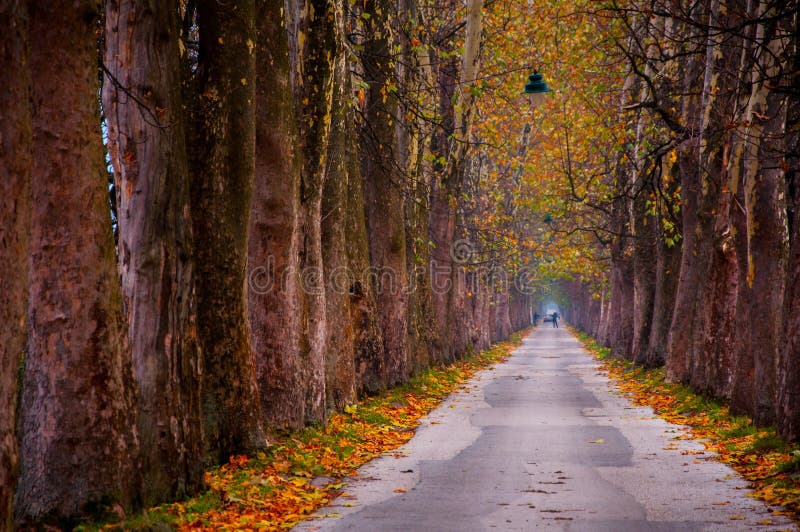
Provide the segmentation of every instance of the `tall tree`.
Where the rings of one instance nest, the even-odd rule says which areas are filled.
[[[736,53],[741,47],[740,39],[729,35],[723,37],[710,30],[706,38],[704,72],[701,101],[702,116],[697,165],[703,177],[703,195],[708,197],[708,210],[701,219],[704,229],[696,234],[704,240],[703,252],[710,255],[708,264],[709,274],[701,280],[697,297],[697,319],[695,324],[691,381],[694,389],[720,397],[730,397],[732,379],[737,285],[737,265],[731,208],[735,207],[730,192],[726,162],[730,148],[729,117],[736,101],[738,57]],[[731,0],[715,0],[709,3],[707,24],[711,27],[729,27],[740,23],[741,6]]]
[[[290,50],[296,50],[296,71],[293,75],[293,95],[300,135],[301,165],[301,208],[304,232],[301,250],[302,286],[305,295],[304,324],[305,336],[302,350],[305,384],[305,417],[308,422],[324,420],[326,413],[326,358],[328,333],[322,238],[322,197],[331,162],[329,152],[333,108],[334,70],[339,52],[335,26],[341,9],[341,0],[290,0],[287,11],[292,22],[290,29]]]
[[[669,378],[678,382],[688,382],[691,374],[693,332],[697,327],[697,296],[700,284],[707,276],[709,254],[705,252],[703,230],[709,228],[700,226],[700,215],[709,218],[712,205],[703,202],[701,190],[705,190],[697,163],[700,138],[697,134],[700,130],[702,116],[700,112],[701,92],[698,87],[705,57],[696,48],[695,42],[700,43],[705,42],[702,23],[692,26],[689,41],[680,44],[680,50],[687,55],[685,67],[680,74],[683,81],[680,123],[684,131],[677,149],[677,169],[681,185],[682,243],[683,247],[674,310],[668,338],[668,354],[666,364],[666,371]],[[688,14],[692,20],[702,21],[703,4],[697,3]],[[685,35],[686,25],[678,25],[675,30],[680,35]]]
[[[328,408],[342,409],[356,399],[355,364],[355,328],[352,323],[351,294],[355,278],[349,267],[347,248],[347,234],[348,186],[350,168],[348,164],[348,141],[353,130],[348,119],[352,118],[349,114],[351,88],[349,68],[345,54],[338,54],[335,61],[333,75],[333,98],[327,171],[321,204],[323,221],[321,234],[324,266],[327,338],[325,363],[326,367],[326,403]],[[344,16],[337,12],[336,21],[336,33],[338,42],[343,39]]]
[[[30,62],[33,114],[33,140],[38,155],[33,161],[31,176],[30,290],[28,351],[25,360],[20,420],[21,469],[15,504],[18,525],[26,526],[47,521],[67,527],[73,518],[84,517],[108,504],[134,505],[138,485],[136,413],[135,391],[112,238],[98,107],[97,45],[93,29],[100,9],[97,1],[30,3]]]
[[[403,382],[408,377],[407,345],[408,279],[406,259],[406,240],[404,218],[404,199],[401,174],[396,163],[395,122],[398,101],[392,86],[394,71],[391,35],[395,14],[390,4],[383,0],[368,0],[364,5],[365,16],[362,61],[364,82],[368,85],[365,114],[361,134],[361,157],[367,226],[371,263],[377,274],[376,288],[384,348],[386,378],[388,386]]]
[[[28,18],[26,2],[19,0],[0,3],[0,83],[4,88],[0,93],[0,166],[0,269],[3,273],[0,278],[0,328],[0,531],[11,530],[13,490],[16,483],[18,460],[16,431],[18,392],[18,369],[25,349],[28,272],[28,257],[29,205],[31,150],[30,80],[28,50]]]
[[[256,147],[254,195],[251,214],[248,259],[248,306],[262,407],[267,422],[273,426],[303,427],[305,420],[304,409],[305,391],[304,366],[300,357],[301,342],[303,338],[301,312],[305,303],[300,280],[300,250],[302,243],[302,216],[300,200],[300,165],[299,140],[290,81],[290,61],[283,0],[258,0],[256,4],[257,35],[256,62]]]
[[[755,41],[756,67],[753,73],[747,120],[749,125],[745,134],[743,189],[747,219],[747,285],[741,289],[749,291],[750,343],[752,347],[754,394],[751,410],[755,422],[762,424],[775,422],[776,376],[787,257],[786,202],[785,178],[782,166],[785,142],[784,125],[786,121],[786,97],[774,90],[773,83],[780,83],[788,38],[781,34],[782,29],[776,16],[778,7],[763,0],[759,4],[758,16],[762,21],[757,25]]]
[[[782,341],[778,373],[778,429],[783,436],[792,441],[800,441],[800,313],[795,311],[800,300],[800,99],[794,97],[787,102],[786,125],[786,145],[787,219],[790,238],[790,250],[787,268],[787,284],[784,297],[783,326]],[[792,74],[787,75],[786,83],[789,87],[800,88],[800,44],[796,38],[787,51],[789,57],[793,57]],[[800,15],[796,13],[787,22],[790,30],[797,32]]]
[[[191,140],[191,170],[194,174],[191,195],[195,239],[203,244],[195,247],[197,310],[197,326],[203,354],[202,408],[209,455],[216,461],[225,461],[233,454],[260,448],[266,444],[263,430],[247,309],[246,276],[249,225],[253,188],[255,157],[255,0],[238,0],[225,3],[209,0],[198,3],[199,48],[197,69],[194,136]]]
[[[143,497],[145,504],[180,498],[198,491],[203,485],[203,438],[200,405],[200,383],[202,363],[195,323],[191,221],[189,205],[189,178],[184,114],[181,93],[181,71],[179,45],[179,3],[167,1],[134,2],[113,0],[106,3],[105,64],[107,71],[102,97],[108,126],[108,146],[116,177],[119,262],[135,374],[139,387],[139,422],[144,486]]]

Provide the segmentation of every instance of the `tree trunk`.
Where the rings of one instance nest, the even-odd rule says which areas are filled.
[[[633,240],[633,280],[634,284],[633,297],[633,314],[632,357],[635,362],[641,364],[645,362],[653,322],[655,291],[656,293],[656,272],[657,254],[653,254],[653,248],[657,247],[661,236],[658,230],[658,217],[646,214],[646,196],[642,190],[633,203],[635,236]]]
[[[28,237],[29,233],[31,152],[30,76],[28,53],[28,16],[26,4],[20,0],[13,0],[0,5],[0,84],[4,88],[0,93],[0,167],[0,272],[0,321],[3,325],[0,329],[0,531],[12,530],[12,499],[18,471],[18,453],[16,436],[19,368],[25,348],[28,283]]]
[[[732,413],[752,415],[754,389],[753,370],[753,356],[750,343],[750,328],[747,256],[747,216],[744,208],[745,202],[743,191],[743,153],[745,145],[743,132],[733,136],[727,167],[728,182],[734,207],[729,211],[734,230],[734,245],[736,253],[737,273],[737,287],[735,309],[735,330],[733,359],[734,363],[732,378],[730,403]],[[755,26],[744,30],[739,68],[740,72],[752,71],[754,56],[752,50],[755,37]],[[743,124],[746,117],[751,90],[750,84],[746,81],[739,84],[738,109],[742,109],[736,121]],[[747,15],[755,19],[758,0],[747,0]]]
[[[291,426],[298,429],[305,424],[305,368],[300,356],[301,330],[301,313],[304,303],[304,296],[300,284],[300,250],[302,239],[302,226],[300,202],[300,155],[296,147],[299,142],[290,79],[290,65],[287,33],[283,20],[284,2],[280,0],[257,0],[256,99],[256,141],[254,193],[251,213],[248,258],[248,306],[261,402],[266,422],[275,427]]]
[[[24,527],[45,523],[66,526],[117,503],[129,508],[135,503],[139,475],[136,458],[138,450],[136,403],[130,356],[115,263],[98,112],[97,48],[93,29],[100,5],[94,1],[30,4],[30,63],[33,109],[33,142],[37,150],[31,173],[32,203],[30,255],[29,339],[24,371],[20,423],[21,469],[15,504],[17,524]],[[58,21],[54,24],[53,13],[58,13]]]
[[[788,236],[786,232],[786,192],[782,166],[786,97],[775,91],[771,84],[782,68],[777,59],[783,56],[782,41],[777,35],[777,22],[760,23],[756,32],[756,42],[762,44],[759,50],[762,73],[754,72],[754,82],[748,111],[749,127],[746,134],[747,141],[744,157],[744,194],[747,217],[748,270],[747,283],[749,289],[750,345],[758,347],[753,350],[754,384],[754,397],[753,420],[759,424],[770,424],[776,420],[776,373],[783,304],[783,295],[785,280]],[[762,2],[758,13],[768,17],[767,2]]]
[[[297,33],[292,33],[290,48],[296,47],[298,51],[297,76],[294,80],[294,98],[300,133],[300,147],[302,155],[301,184],[301,201],[303,217],[304,236],[301,249],[302,287],[306,297],[304,317],[304,341],[301,348],[305,370],[306,393],[305,406],[306,422],[325,420],[326,411],[326,366],[327,338],[326,305],[322,243],[322,197],[330,163],[328,150],[330,141],[334,84],[334,66],[339,53],[335,25],[342,12],[337,0],[291,0],[289,11],[297,22]]]
[[[362,60],[365,81],[369,86],[366,97],[366,109],[361,135],[361,155],[367,226],[371,263],[376,275],[377,307],[380,315],[385,361],[386,384],[390,386],[404,382],[408,376],[407,318],[408,314],[408,277],[406,261],[405,209],[402,185],[403,176],[396,171],[394,114],[397,107],[397,101],[389,86],[393,69],[387,58],[391,55],[390,47],[391,5],[383,1],[368,0],[364,11],[372,16],[364,23],[365,39]]]
[[[223,4],[210,0],[198,3],[198,21],[200,36],[197,75],[198,112],[192,162],[195,179],[192,190],[193,228],[198,244],[195,255],[198,328],[203,354],[202,408],[209,455],[213,461],[224,462],[232,455],[263,447],[265,443],[250,333],[245,289],[249,223],[254,177],[255,138],[254,108],[255,104],[255,6],[253,0],[240,0]]]
[[[139,388],[139,424],[143,481],[143,501],[147,506],[197,493],[204,485],[202,418],[200,408],[201,357],[195,323],[191,221],[189,217],[189,179],[180,73],[178,3],[153,0],[148,3],[109,0],[106,4],[106,38],[105,65],[108,70],[104,84],[103,99],[108,126],[108,146],[116,177],[119,263],[135,375]]]
[[[347,236],[348,265],[354,277],[353,282],[349,290],[350,300],[351,323],[354,330],[354,368],[357,391],[364,393],[376,393],[385,387],[386,377],[380,315],[377,308],[376,299],[375,280],[371,273],[369,248],[365,215],[363,180],[361,176],[361,163],[358,143],[352,141],[348,146],[348,161]],[[349,116],[349,124],[355,124],[355,114],[352,109]],[[358,133],[351,130],[354,137]]]
[[[683,72],[684,92],[680,121],[688,133],[677,150],[677,170],[680,177],[682,225],[682,253],[673,314],[667,341],[668,347],[665,367],[668,380],[675,382],[688,382],[691,374],[692,354],[692,343],[697,317],[696,301],[700,283],[706,274],[706,256],[700,252],[705,235],[699,231],[698,215],[702,206],[700,202],[700,180],[697,159],[699,140],[695,133],[700,127],[700,101],[697,83],[701,70],[701,57],[696,50],[689,50],[686,67]],[[693,39],[703,39],[698,30],[693,30]]]
[[[735,73],[737,67],[736,56],[731,50],[740,50],[740,41],[734,37],[723,42],[713,33],[707,37],[705,71],[702,93],[702,132],[698,156],[698,167],[702,169],[703,195],[707,213],[700,218],[705,225],[697,234],[703,241],[703,253],[709,253],[708,275],[703,277],[697,303],[697,326],[694,332],[693,346],[692,383],[696,391],[724,398],[730,397],[733,369],[733,356],[735,338],[737,271],[733,223],[731,217],[732,200],[729,191],[726,161],[731,139],[727,129],[731,107],[735,108],[738,77]],[[710,26],[727,27],[737,23],[738,11],[728,0],[715,0],[710,2],[708,22]]]
[[[643,362],[647,367],[656,367],[664,364],[667,356],[667,342],[670,325],[672,320],[681,255],[681,248],[677,244],[669,246],[662,235],[658,235],[655,245],[656,249],[656,268],[655,291],[653,301],[653,311],[647,353]],[[673,197],[677,183],[670,176],[666,192],[667,197]],[[659,217],[655,220],[660,226],[663,218]],[[671,169],[664,168],[663,172],[671,172]]]
[[[780,434],[790,441],[800,441],[800,314],[797,310],[800,299],[800,172],[798,172],[798,162],[796,154],[791,161],[792,165],[788,181],[789,196],[791,208],[790,226],[792,230],[791,235],[791,250],[787,272],[787,283],[783,311],[784,324],[777,384],[778,388],[777,423]],[[799,118],[795,107],[794,119]]]
[[[345,56],[341,53],[336,59],[334,70],[334,85],[328,171],[325,181],[322,202],[322,246],[325,269],[326,307],[326,318],[328,339],[326,354],[326,399],[328,408],[342,409],[355,400],[354,349],[354,328],[351,320],[350,293],[353,282],[352,273],[349,267],[346,243],[347,238],[348,180],[348,145],[350,131],[348,117],[349,98],[352,93],[349,68]],[[337,23],[337,34],[343,35],[343,29],[339,29]]]
[[[611,290],[608,322],[608,343],[613,352],[627,359],[631,359],[633,335],[633,310],[634,292],[631,280],[633,276],[633,266],[632,261],[625,249],[628,244],[629,237],[620,235],[612,245]],[[628,229],[623,229],[619,231],[624,233]]]
[[[800,301],[800,132],[797,126],[800,121],[800,102],[795,98],[787,102],[786,139],[787,154],[786,159],[787,170],[786,174],[788,214],[788,223],[790,239],[790,250],[786,277],[787,283],[784,298],[782,343],[778,371],[777,424],[779,432],[790,441],[800,442],[800,313],[796,310]],[[797,39],[788,51],[790,57],[794,57],[793,73],[788,81],[790,85],[796,88],[800,87],[800,58]],[[790,29],[796,33],[798,29],[798,17],[796,13],[791,20]]]

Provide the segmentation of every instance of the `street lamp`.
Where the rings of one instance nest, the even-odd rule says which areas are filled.
[[[543,79],[543,75],[535,72],[529,76],[529,79],[524,88],[524,94],[528,95],[531,106],[536,107],[540,106],[544,101],[545,94],[553,91]]]

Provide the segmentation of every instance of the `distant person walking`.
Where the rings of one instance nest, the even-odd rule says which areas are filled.
[[[555,328],[559,328],[558,323],[559,315],[557,312],[553,312],[552,317],[552,321],[554,329]]]
[[[538,325],[539,316],[538,313],[534,313],[533,318],[533,325],[536,326]]]

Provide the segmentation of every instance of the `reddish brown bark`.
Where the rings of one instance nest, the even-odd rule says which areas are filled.
[[[289,12],[299,13],[299,33],[293,36],[294,43],[289,45],[298,49],[297,77],[293,88],[300,135],[300,148],[302,155],[301,180],[301,196],[304,234],[301,248],[302,286],[306,299],[304,322],[305,336],[301,349],[306,387],[305,414],[307,422],[322,421],[326,416],[326,359],[328,327],[326,320],[326,306],[322,241],[322,197],[330,163],[328,149],[331,131],[334,79],[334,65],[339,53],[335,27],[340,11],[337,7],[338,0],[292,0]]]
[[[248,306],[262,407],[267,422],[274,427],[303,427],[305,420],[305,384],[300,356],[301,326],[301,310],[304,304],[304,295],[300,286],[300,249],[302,238],[302,225],[300,205],[300,157],[296,148],[298,139],[290,80],[290,66],[287,34],[282,22],[283,0],[257,0],[256,94],[256,142],[254,195],[251,214],[248,259]]]
[[[195,252],[198,331],[203,353],[202,408],[209,455],[215,461],[225,461],[233,454],[250,451],[265,445],[246,301],[246,270],[249,222],[253,188],[255,148],[255,5],[253,0],[241,0],[227,3],[200,2],[198,9],[200,40],[198,63],[196,137],[192,143],[192,169],[195,175],[192,187],[193,228],[198,245]]]
[[[747,264],[747,238],[746,215],[741,207],[731,210],[731,216],[734,227],[734,243],[737,259],[737,294],[735,308],[736,319],[733,360],[734,364],[731,387],[731,411],[737,414],[752,415],[752,409],[754,392],[753,367],[753,359],[750,341],[749,326],[750,319],[748,306],[749,304],[747,286],[748,269]],[[738,206],[745,205],[740,183],[739,188],[734,196],[734,200],[738,202]]]
[[[355,277],[350,269],[347,251],[347,223],[349,170],[347,161],[349,140],[351,132],[348,117],[348,96],[352,93],[349,69],[344,55],[339,55],[335,62],[333,75],[334,79],[330,142],[328,150],[329,160],[322,201],[323,224],[321,233],[325,279],[326,324],[328,328],[326,359],[326,402],[329,409],[342,409],[355,400],[356,389],[354,351],[354,327],[352,321],[351,299],[350,292]],[[344,32],[337,27],[337,37]]]
[[[105,65],[108,70],[104,84],[103,99],[108,126],[109,152],[115,170],[119,235],[119,264],[135,374],[139,389],[139,427],[144,485],[142,496],[146,505],[178,499],[199,491],[203,486],[203,439],[200,400],[201,357],[195,323],[191,220],[189,216],[189,179],[180,76],[178,2],[156,2],[111,1],[106,3],[106,36]]]
[[[701,116],[699,112],[700,98],[697,86],[701,70],[701,57],[695,53],[689,57],[683,74],[685,93],[682,103],[681,120],[687,131],[687,136],[678,147],[677,152],[678,159],[677,168],[681,189],[682,236],[682,252],[673,314],[667,341],[667,356],[665,366],[667,378],[675,382],[688,382],[691,374],[692,354],[692,340],[696,326],[697,315],[696,302],[700,280],[704,278],[707,268],[706,255],[699,252],[704,234],[698,228],[698,213],[700,209],[700,179],[697,166],[697,154],[699,139],[692,134],[699,130]]]
[[[654,310],[654,302],[656,290],[656,275],[657,255],[653,251],[661,237],[659,233],[658,218],[647,214],[647,198],[642,190],[633,202],[635,220],[633,224],[635,233],[632,244],[633,252],[633,332],[631,340],[631,356],[636,363],[643,364],[647,356],[647,350],[652,330]]]
[[[800,176],[797,169],[797,160],[796,155],[793,159],[794,167],[788,181],[790,193],[791,209],[791,252],[789,258],[787,281],[783,310],[784,325],[777,383],[778,390],[777,413],[777,423],[779,432],[790,441],[800,441],[800,314],[797,310],[800,299]]]
[[[783,310],[783,329],[777,381],[777,424],[779,432],[790,441],[800,441],[800,312],[796,312],[800,305],[800,130],[796,127],[800,120],[800,103],[796,98],[787,102],[786,127],[786,149],[787,217],[790,241]],[[800,86],[800,58],[797,41],[793,46],[794,57],[794,73],[787,81],[796,87]],[[798,14],[794,15],[790,27],[796,32],[798,28]],[[789,127],[790,123],[796,125],[793,129]]]
[[[646,366],[653,367],[664,365],[667,355],[667,340],[674,306],[681,255],[680,245],[668,246],[662,235],[658,235],[655,243],[656,253],[655,280],[655,290],[653,300],[653,312],[647,351],[643,361]],[[672,196],[677,183],[670,181],[672,184],[666,192],[668,196]],[[659,216],[655,221],[661,228],[662,220]]]
[[[28,267],[28,239],[30,208],[29,204],[31,152],[30,77],[28,59],[28,16],[25,2],[17,0],[0,4],[0,85],[3,89],[0,93],[0,166],[0,273],[0,331],[0,530],[12,530],[12,502],[18,467],[18,454],[16,433],[19,367],[25,349]]]
[[[719,397],[729,398],[732,385],[737,280],[737,259],[735,251],[734,230],[730,212],[735,206],[729,192],[729,179],[726,162],[729,157],[731,137],[727,131],[730,111],[735,105],[739,77],[736,72],[741,41],[735,37],[722,42],[710,32],[706,46],[701,106],[703,112],[702,129],[698,156],[701,179],[699,229],[696,233],[703,258],[708,257],[708,274],[701,276],[697,297],[696,326],[693,332],[691,383],[696,391]],[[710,2],[709,21],[715,25],[728,26],[740,23],[739,10],[726,0]]]
[[[364,186],[361,170],[359,147],[358,143],[350,142],[347,147],[348,161],[348,180],[346,222],[348,264],[353,276],[353,282],[349,290],[351,326],[354,330],[354,369],[357,391],[367,393],[376,393],[385,387],[386,380],[384,351],[380,321],[376,300],[375,279],[370,273],[370,258],[364,204]],[[355,124],[355,112],[351,110],[349,124]]]
[[[386,384],[392,385],[404,382],[408,376],[407,318],[408,306],[404,195],[401,188],[402,176],[397,174],[394,149],[396,99],[386,87],[392,73],[392,67],[386,59],[390,54],[388,33],[393,9],[385,1],[368,1],[364,10],[371,15],[365,26],[365,39],[362,59],[364,81],[369,85],[366,97],[366,112],[361,134],[361,158],[364,183],[365,207],[371,263],[376,275],[376,299],[380,320],[384,347]]]
[[[611,280],[608,334],[608,344],[617,355],[630,359],[632,359],[634,292],[631,280],[633,276],[633,265],[630,252],[625,249],[629,244],[629,237],[623,235],[627,231],[624,225],[619,231],[623,236],[615,237],[615,241],[611,244],[612,248],[611,255],[612,259],[610,276]]]
[[[113,248],[97,99],[97,55],[94,27],[99,5],[96,1],[31,4],[30,27],[30,59],[33,111],[33,141],[37,149],[31,172],[32,196],[29,326],[30,330],[24,373],[20,424],[21,464],[15,511],[18,524],[25,526],[45,522],[66,525],[116,502],[128,508],[135,503],[139,483],[137,465],[136,405],[128,344]],[[54,23],[53,13],[58,13],[58,23]]]
[[[763,134],[758,152],[759,171],[754,182],[745,192],[748,207],[749,243],[748,249],[750,257],[748,275],[752,290],[749,309],[751,346],[758,347],[753,350],[754,364],[754,422],[761,424],[773,424],[776,418],[776,372],[782,316],[788,238],[786,234],[785,204],[786,198],[784,178],[780,162],[783,156],[781,143],[768,140],[780,134],[784,122],[785,98],[781,95],[771,92],[760,115],[770,117],[765,120]]]
[[[745,408],[758,424],[769,424],[776,420],[777,368],[784,298],[784,291],[789,238],[786,232],[786,195],[784,171],[786,99],[773,85],[783,69],[779,61],[786,56],[785,39],[779,39],[779,23],[772,19],[757,25],[754,50],[756,59],[764,74],[754,76],[749,100],[747,122],[743,144],[743,196],[746,215],[746,257],[747,271],[745,281],[739,288],[746,302],[745,310],[750,319],[745,325],[751,349],[749,353],[743,353],[740,361],[752,366],[752,397],[737,392],[737,406]],[[772,11],[771,3],[759,2],[758,14],[766,18]],[[760,76],[770,76],[769,81]]]

